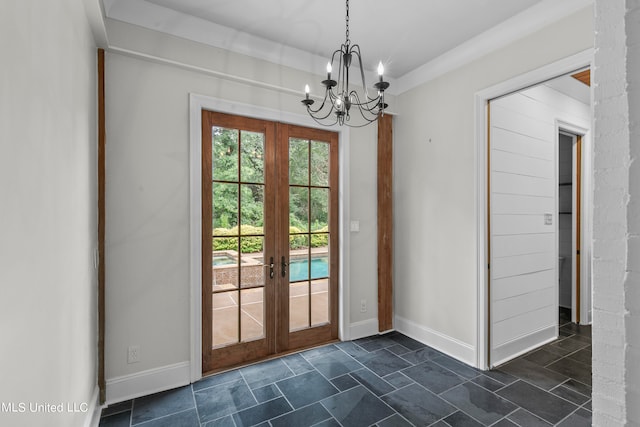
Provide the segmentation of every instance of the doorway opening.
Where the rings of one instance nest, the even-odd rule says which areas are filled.
[[[577,135],[561,130],[558,136],[558,279],[559,322],[560,326],[570,322],[578,324],[582,323],[581,308],[581,259],[580,254],[582,227],[581,221],[582,195],[582,135]]]
[[[272,355],[327,342],[338,337],[338,138],[336,133],[275,122],[202,110],[202,119],[202,373],[208,373],[259,360]]]
[[[478,190],[485,198],[478,198],[479,246],[478,367],[485,369],[500,365],[524,353],[554,340],[559,336],[558,309],[560,305],[559,272],[559,226],[562,221],[558,204],[559,182],[558,158],[559,130],[572,134],[574,139],[589,148],[592,112],[589,86],[576,76],[590,61],[590,52],[585,52],[483,91],[476,95],[478,119],[477,137],[479,141],[478,164]],[[589,293],[588,260],[591,252],[587,244],[590,226],[577,230],[578,244],[583,263],[571,260],[579,285],[573,287],[572,304],[578,304],[572,311],[573,321],[589,324],[591,299],[579,297]],[[578,201],[578,209],[572,206],[572,215],[579,211],[588,213],[589,196]],[[589,175],[590,155],[581,162],[587,167],[581,173],[583,177]],[[581,194],[588,195],[589,180],[582,179]],[[582,215],[582,224],[588,224],[588,215]]]

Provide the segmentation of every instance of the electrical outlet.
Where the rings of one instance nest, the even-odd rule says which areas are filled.
[[[139,345],[135,345],[128,348],[127,363],[131,364],[134,363],[140,362],[140,347]]]
[[[364,299],[361,300],[360,312],[364,313],[365,312],[367,311],[366,302],[366,300]]]

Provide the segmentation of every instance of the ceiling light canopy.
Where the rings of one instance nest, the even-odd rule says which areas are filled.
[[[367,89],[359,44],[351,44],[349,37],[349,0],[346,0],[346,34],[345,41],[340,48],[334,51],[327,65],[327,78],[321,82],[325,89],[324,98],[316,110],[312,107],[315,102],[310,96],[309,84],[305,86],[305,98],[301,102],[305,105],[310,116],[321,125],[331,126],[336,124],[357,127],[364,126],[377,120],[388,106],[384,101],[384,92],[389,87],[389,83],[383,80],[384,67],[381,61],[378,66],[379,81],[373,85],[376,91],[376,97],[370,97]],[[350,87],[350,67],[354,60],[357,61],[363,93],[359,93]],[[337,80],[331,79],[334,72],[334,62],[337,66]],[[352,122],[352,115],[356,117]]]

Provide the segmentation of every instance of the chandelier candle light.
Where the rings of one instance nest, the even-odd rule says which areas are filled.
[[[377,97],[370,97],[367,90],[359,45],[350,43],[349,34],[349,0],[346,0],[346,39],[339,49],[334,51],[327,65],[327,79],[321,82],[325,89],[324,99],[317,109],[311,108],[315,101],[309,97],[310,91],[309,85],[305,85],[305,98],[301,102],[305,105],[310,116],[321,125],[331,126],[336,124],[357,127],[364,126],[375,121],[384,114],[384,110],[388,107],[384,100],[384,91],[389,87],[389,83],[383,80],[384,67],[381,61],[378,66],[379,81],[373,85],[377,92]],[[360,70],[361,83],[364,93],[360,96],[356,90],[350,89],[349,69],[355,56]],[[335,60],[338,64],[338,81],[332,79],[333,64]],[[350,123],[350,114],[353,110],[357,111],[363,120],[357,119]]]

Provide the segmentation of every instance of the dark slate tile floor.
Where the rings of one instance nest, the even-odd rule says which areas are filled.
[[[103,410],[100,426],[237,427],[245,426],[280,427],[322,426],[326,427],[479,426],[591,426],[591,327],[566,323],[560,329],[560,339],[520,357],[494,370],[484,372],[466,365],[397,332],[348,342],[336,343],[209,377],[191,385],[113,405]]]

